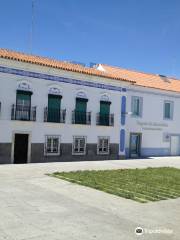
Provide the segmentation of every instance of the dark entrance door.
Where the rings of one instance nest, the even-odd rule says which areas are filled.
[[[134,158],[139,157],[140,157],[141,141],[141,134],[139,133],[131,133],[130,136],[130,157]]]
[[[28,147],[28,134],[15,134],[15,138],[14,151],[14,163],[18,164],[27,163]]]

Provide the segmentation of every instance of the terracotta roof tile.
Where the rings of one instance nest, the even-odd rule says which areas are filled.
[[[119,77],[119,78],[123,78],[123,79],[128,81],[130,80],[135,82],[134,85],[151,88],[163,90],[176,92],[180,92],[180,80],[169,77],[164,76],[160,75],[151,74],[140,72],[138,72],[133,70],[129,70],[118,67],[110,66],[105,64],[101,64],[102,68],[103,68],[105,73],[112,74],[113,74]]]
[[[104,64],[100,64],[104,70],[104,71],[99,70],[95,68],[91,68],[85,67],[79,64],[75,64],[67,62],[54,60],[49,58],[31,55],[5,49],[0,49],[0,58],[10,59],[13,60],[30,63],[59,69],[90,75],[118,80],[122,81],[126,81],[138,86],[146,87],[151,88],[163,90],[176,92],[180,92],[180,80],[168,77],[164,77],[159,75],[143,73],[144,72],[138,72],[133,70],[129,70],[118,67],[111,66]]]
[[[67,62],[54,60],[49,58],[31,55],[13,51],[6,49],[1,49],[0,47],[0,58],[10,59],[13,60],[30,63],[45,66],[60,69],[74,72],[101,77],[103,77],[113,79],[124,81],[128,81],[119,77],[115,74],[103,72],[94,68],[83,67],[83,66],[79,64],[75,64]],[[127,82],[133,82],[131,80]]]

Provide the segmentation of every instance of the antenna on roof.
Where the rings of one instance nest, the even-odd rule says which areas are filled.
[[[30,39],[30,52],[32,55],[33,47],[33,38],[34,24],[34,6],[35,0],[32,0],[31,9],[31,24]]]

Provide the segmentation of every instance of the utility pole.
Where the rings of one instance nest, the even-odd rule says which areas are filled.
[[[31,9],[31,24],[30,39],[30,52],[32,55],[33,49],[33,40],[34,26],[34,10],[35,0],[32,0]]]

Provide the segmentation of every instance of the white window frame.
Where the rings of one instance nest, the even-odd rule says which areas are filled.
[[[163,113],[163,119],[166,120],[173,120],[174,105],[174,103],[175,102],[166,100],[164,101],[164,105],[163,110],[164,108]],[[170,116],[168,119],[165,115],[165,107],[166,103],[170,104]]]
[[[110,137],[106,136],[100,136],[98,137],[97,148],[97,154],[100,155],[109,155],[110,151]],[[101,139],[108,140],[108,142],[107,151],[101,151],[103,152],[99,151],[100,145],[100,141]],[[104,146],[104,143],[103,144]]]
[[[56,156],[60,155],[60,150],[61,136],[59,135],[45,135],[44,151],[44,155],[47,156]],[[47,143],[48,143],[47,141],[49,138],[54,139],[58,139],[58,150],[57,154],[56,152],[47,152]],[[53,145],[53,141],[51,141],[51,148]]]
[[[72,155],[85,155],[86,153],[87,138],[86,136],[73,136],[72,151]],[[84,151],[82,152],[78,152],[80,151],[76,152],[75,149],[75,139],[77,138],[82,139],[82,137],[85,141]],[[80,148],[80,143],[78,143],[78,148]]]

